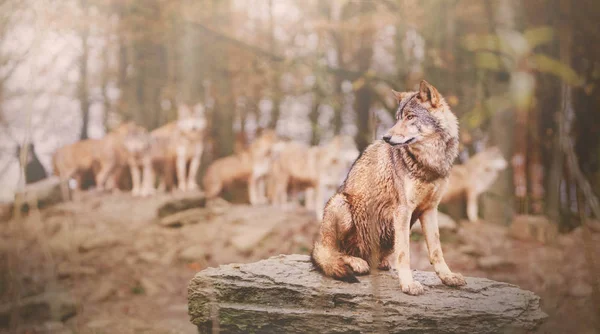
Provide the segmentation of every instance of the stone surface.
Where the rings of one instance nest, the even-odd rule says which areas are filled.
[[[15,203],[6,204],[3,206],[7,207],[1,211],[11,210],[0,214],[6,221],[12,217],[13,209],[16,202],[19,203],[22,211],[26,211],[33,207],[41,208],[67,201],[71,199],[71,191],[68,186],[67,181],[61,181],[59,177],[55,176],[51,176],[38,182],[26,185],[22,190],[16,192],[15,196],[16,200]]]
[[[206,199],[203,193],[199,192],[192,192],[190,193],[180,193],[173,196],[168,200],[159,206],[157,210],[157,217],[162,218],[171,215],[178,212],[187,210],[195,208],[205,207],[206,203]]]
[[[529,241],[536,241],[545,244],[555,244],[559,235],[557,224],[551,222],[547,217],[538,215],[516,215],[509,229],[508,235],[515,239]]]
[[[400,291],[395,273],[375,270],[372,274],[360,277],[361,283],[350,284],[326,278],[312,268],[308,255],[281,255],[254,263],[225,265],[217,268],[209,268],[197,274],[190,283],[188,289],[189,312],[192,323],[197,326],[201,333],[207,333],[214,329],[229,333],[264,332],[293,333],[348,333],[371,332],[410,333],[468,333],[531,332],[547,317],[540,309],[538,296],[529,291],[521,290],[517,286],[481,278],[467,278],[467,286],[458,289],[444,286],[433,272],[415,272],[414,277],[425,286],[425,294],[420,296],[409,296]]]
[[[477,264],[480,269],[486,270],[509,269],[515,267],[515,262],[505,258],[501,256],[493,255],[482,257],[478,259]]]
[[[63,292],[49,292],[22,299],[17,302],[0,305],[0,328],[6,328],[10,326],[11,319],[25,324],[40,323],[51,321],[63,321],[75,315],[76,313],[76,305],[74,299],[70,294]]]

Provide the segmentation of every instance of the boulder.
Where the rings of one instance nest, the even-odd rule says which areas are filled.
[[[528,241],[536,241],[545,244],[555,244],[559,236],[557,224],[552,223],[547,217],[538,215],[516,215],[509,229],[508,235],[514,239]]]
[[[536,329],[547,316],[540,309],[540,298],[531,292],[519,289],[517,286],[481,278],[467,278],[467,286],[460,288],[445,287],[433,272],[414,272],[415,279],[425,286],[425,295],[411,296],[402,293],[395,273],[375,270],[372,274],[360,277],[360,283],[352,284],[337,281],[324,277],[312,267],[309,257],[304,255],[281,255],[254,263],[246,264],[232,264],[203,270],[194,277],[188,286],[188,303],[191,322],[198,327],[200,333],[208,333],[214,330],[230,333],[263,332],[296,333],[314,332],[327,333],[387,332],[394,333],[467,333],[529,332]]]
[[[0,328],[9,328],[11,325],[11,321],[15,321],[26,324],[41,323],[49,321],[64,321],[75,315],[77,310],[77,306],[72,296],[66,292],[47,292],[42,294],[21,299],[17,302],[0,305]]]
[[[183,193],[177,193],[170,197],[163,203],[161,203],[157,209],[157,217],[162,218],[174,214],[178,212],[196,208],[200,208],[205,207],[206,203],[206,199],[203,193],[197,192],[185,192]]]
[[[70,200],[72,196],[67,180],[62,180],[58,176],[53,176],[34,183],[28,184],[21,190],[17,191],[15,194],[15,203],[3,203],[0,215],[5,220],[11,219],[15,204],[16,205],[20,206],[22,212],[26,212],[33,207],[42,208]]]

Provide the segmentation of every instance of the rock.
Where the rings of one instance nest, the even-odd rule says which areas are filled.
[[[62,322],[56,321],[50,321],[41,325],[35,326],[32,328],[24,331],[24,333],[49,334],[68,334],[73,333],[71,329],[66,328]]]
[[[71,277],[91,275],[95,275],[97,272],[96,268],[91,267],[71,265],[63,263],[58,266],[57,270],[57,274],[59,278],[66,278]]]
[[[461,245],[458,249],[458,250],[460,253],[475,257],[479,257],[483,255],[483,252],[478,248],[472,245]]]
[[[105,280],[104,279],[94,291],[90,294],[88,298],[90,302],[100,302],[105,301],[115,294],[116,289],[112,282]]]
[[[143,277],[139,279],[139,284],[143,289],[145,294],[149,296],[151,296],[155,295],[160,291],[160,287],[156,284],[147,278]]]
[[[592,294],[593,290],[591,286],[589,284],[582,282],[577,282],[575,283],[574,283],[569,291],[570,295],[574,297],[588,297]]]
[[[277,219],[269,219],[262,222],[264,223],[259,226],[247,224],[235,229],[235,233],[231,239],[231,243],[239,252],[244,253],[250,252],[254,248],[270,234],[275,228],[279,222]]]
[[[21,191],[17,191],[15,195],[15,203],[19,203],[23,211],[27,211],[31,205],[40,208],[70,200],[72,197],[70,188],[69,188],[67,180],[61,181],[59,177],[55,176],[51,176],[41,181],[26,185]]]
[[[112,321],[108,319],[96,319],[87,323],[86,326],[87,327],[90,329],[97,330],[105,328],[113,324],[113,321]]]
[[[50,321],[65,321],[76,314],[76,305],[74,300],[71,295],[65,292],[48,292],[40,295],[24,298],[15,303],[0,305],[0,328],[6,328],[10,326],[11,317],[16,314],[16,320],[22,323],[28,324],[37,323],[42,323]]]
[[[205,260],[206,251],[207,251],[206,247],[199,245],[193,245],[182,250],[179,254],[179,259],[186,262],[204,262]]]
[[[527,241],[536,241],[545,244],[552,244],[556,242],[559,234],[557,224],[552,223],[545,216],[523,215],[516,215],[509,229],[508,235],[515,239]]]
[[[138,252],[138,257],[142,260],[148,263],[156,263],[160,261],[160,258],[156,253],[152,252],[140,252],[139,254]]]
[[[440,231],[446,231],[453,232],[457,230],[458,226],[456,222],[449,216],[441,212],[438,212],[438,224]],[[421,234],[423,233],[420,221],[417,221],[413,226],[411,230],[413,232],[419,233]]]
[[[512,261],[503,257],[494,255],[482,257],[477,260],[477,264],[480,269],[485,270],[489,270],[508,269],[512,268],[516,266],[515,262]]]
[[[177,194],[173,196],[167,201],[160,206],[157,210],[157,214],[158,218],[162,218],[173,214],[178,212],[187,210],[195,208],[203,208],[206,204],[206,200],[205,196],[201,193],[194,192],[192,193],[185,193]]]
[[[201,221],[211,219],[214,215],[212,210],[205,209],[201,208],[195,208],[178,212],[164,217],[158,220],[159,225],[166,227],[180,227],[184,225],[193,224],[197,223]]]
[[[415,272],[415,278],[425,286],[425,295],[411,296],[401,293],[396,274],[376,270],[370,275],[362,276],[359,284],[351,284],[324,277],[313,268],[307,255],[283,255],[249,264],[224,265],[217,268],[209,268],[198,273],[188,285],[188,303],[191,322],[198,327],[200,333],[210,333],[214,326],[220,332],[235,333],[257,332],[300,333],[384,332],[397,333],[467,333],[530,332],[536,329],[547,316],[540,309],[538,296],[513,285],[480,278],[467,278],[467,286],[460,288],[445,287],[433,272]],[[212,320],[218,320],[218,324],[212,324]]]
[[[88,239],[83,242],[79,247],[80,251],[85,252],[95,249],[101,248],[105,248],[113,246],[119,243],[121,241],[114,236],[110,235],[96,235],[96,236]]]

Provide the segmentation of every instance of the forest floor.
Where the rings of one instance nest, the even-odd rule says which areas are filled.
[[[231,205],[219,202],[204,208],[191,209],[160,218],[159,208],[174,200],[173,196],[161,195],[150,198],[134,198],[125,193],[108,195],[87,192],[78,194],[74,201],[33,212],[23,219],[0,223],[0,332],[59,333],[196,333],[195,328],[189,323],[187,313],[187,284],[194,274],[206,267],[233,262],[251,262],[277,254],[308,253],[318,225],[312,214],[300,208],[277,209],[266,206]],[[592,302],[592,278],[599,276],[586,260],[583,239],[589,237],[594,246],[590,254],[600,254],[600,233],[583,233],[581,229],[559,237],[551,244],[511,239],[505,226],[482,223],[461,223],[458,231],[441,233],[446,259],[452,269],[463,274],[513,283],[542,296],[542,309],[550,316],[539,333],[593,333],[594,310]],[[431,271],[424,242],[415,234],[411,246],[411,258],[414,269]],[[200,194],[178,195],[192,198]],[[10,323],[18,328],[3,327]]]

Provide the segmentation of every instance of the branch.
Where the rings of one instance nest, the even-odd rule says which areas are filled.
[[[567,124],[568,114],[573,114],[571,99],[571,91],[569,87],[564,91],[562,119],[560,122],[564,124],[560,133],[560,140],[561,146],[566,156],[569,169],[575,178],[577,185],[582,191],[586,201],[592,210],[594,216],[598,219],[600,219],[600,205],[598,199],[595,195],[589,182],[585,177],[579,166],[578,159],[575,152],[573,142],[571,138],[568,134],[569,124]]]
[[[287,58],[255,45],[250,44],[227,35],[225,33],[218,31],[203,24],[196,22],[185,20],[186,23],[197,29],[205,32],[214,37],[222,40],[235,46],[249,51],[272,62],[280,62],[287,63],[292,65],[297,64],[307,64],[307,57],[292,58],[292,59]],[[341,76],[349,80],[355,80],[363,77],[372,80],[381,82],[391,87],[395,87],[393,81],[390,79],[376,75],[371,71],[355,71],[343,68],[338,68],[326,65],[326,70],[331,73]]]

